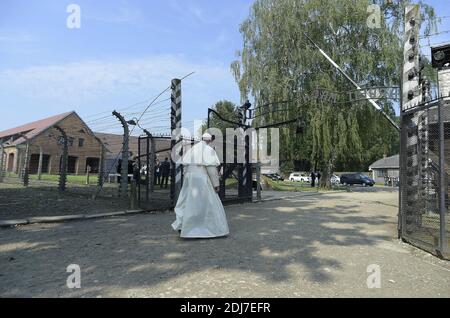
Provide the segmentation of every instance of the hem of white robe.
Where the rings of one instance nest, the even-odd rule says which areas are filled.
[[[183,238],[200,238],[198,239],[207,238],[213,238],[224,237],[229,235],[229,232],[224,234],[210,235],[195,235],[191,236],[189,235],[185,235],[181,234],[180,237]]]
[[[204,235],[184,235],[181,233],[180,237],[185,238],[212,238],[228,236],[229,235],[229,231],[222,234]],[[170,226],[176,231],[182,231],[182,222],[178,220],[177,220]]]

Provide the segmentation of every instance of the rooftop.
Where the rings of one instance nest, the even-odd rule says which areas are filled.
[[[394,155],[396,156],[388,157],[384,158],[377,161],[371,165],[369,169],[371,170],[374,169],[386,169],[388,168],[399,169],[399,155]]]

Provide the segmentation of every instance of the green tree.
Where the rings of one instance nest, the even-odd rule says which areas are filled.
[[[238,107],[230,101],[224,100],[218,102],[210,108],[214,110],[223,118],[233,122],[238,122]],[[217,128],[221,130],[225,134],[227,128],[236,128],[232,124],[222,120],[215,114],[211,112],[210,119],[210,128]],[[203,133],[207,128],[207,123],[205,122],[201,128]]]
[[[244,43],[242,51],[237,53],[238,60],[232,63],[231,68],[239,86],[243,101],[250,95],[254,97],[257,105],[279,100],[295,100],[289,107],[289,111],[269,114],[258,119],[266,122],[286,120],[299,116],[307,123],[304,134],[300,137],[296,134],[295,125],[280,130],[280,158],[286,160],[300,160],[309,159],[313,165],[322,171],[324,186],[329,186],[329,177],[337,167],[357,169],[367,168],[368,164],[384,154],[391,155],[398,151],[398,134],[382,116],[365,101],[350,103],[345,95],[338,95],[337,102],[332,104],[315,100],[305,102],[298,97],[310,94],[316,87],[341,92],[355,89],[305,38],[306,33],[361,86],[398,86],[402,74],[403,46],[403,12],[409,1],[357,0],[257,0],[253,5],[249,15],[240,28]],[[383,17],[380,28],[370,28],[367,23],[369,17],[368,4],[379,3]],[[420,1],[426,33],[433,29],[435,16],[432,8]],[[388,101],[379,101],[381,105],[388,114],[395,118],[394,104]]]

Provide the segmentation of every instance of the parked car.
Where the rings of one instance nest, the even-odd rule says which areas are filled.
[[[330,177],[331,183],[332,185],[336,185],[340,184],[340,177],[336,175],[332,175],[331,179]]]
[[[311,178],[308,176],[304,174],[298,173],[291,173],[289,177],[289,181],[296,182],[311,182]]]
[[[278,174],[276,173],[272,175],[274,176],[273,177],[280,181],[284,181],[284,178]]]
[[[268,174],[264,174],[262,175],[274,181],[284,181],[284,178],[279,175],[280,174],[274,173],[270,173]]]
[[[262,175],[274,181],[278,181],[278,178],[273,174],[264,174]]]
[[[373,186],[375,185],[375,181],[369,177],[361,173],[357,173],[353,174],[345,174],[341,175],[340,179],[340,183],[346,185],[353,185],[358,184],[364,186]]]

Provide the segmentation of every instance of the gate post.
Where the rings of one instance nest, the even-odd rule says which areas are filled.
[[[446,255],[448,252],[448,243],[446,235],[446,204],[447,186],[446,182],[445,159],[445,137],[444,114],[444,104],[441,98],[438,103],[438,110],[439,132],[439,186],[439,201],[440,223],[440,236],[439,249],[442,256]]]
[[[182,155],[182,140],[181,131],[182,109],[181,79],[173,79],[171,83],[172,94],[171,97],[171,142],[171,149],[180,149],[178,155]],[[178,164],[173,161],[174,158],[171,158],[171,197],[172,201],[175,205],[182,186],[182,165]]]

